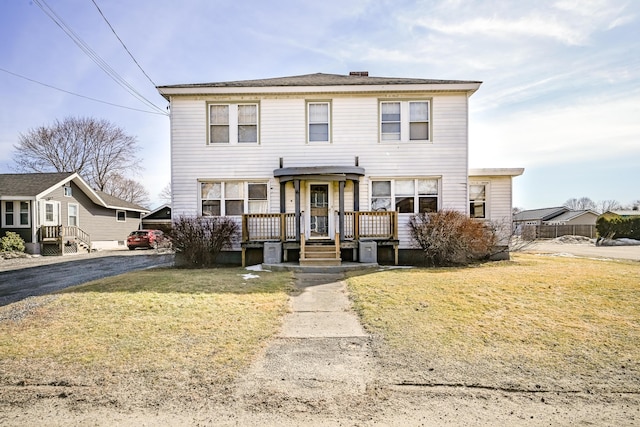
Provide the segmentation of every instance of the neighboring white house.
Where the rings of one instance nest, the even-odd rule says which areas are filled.
[[[337,260],[359,260],[363,256],[383,262],[410,263],[414,246],[406,223],[416,213],[452,209],[485,221],[511,222],[512,177],[522,174],[524,169],[468,169],[468,99],[480,86],[481,82],[469,81],[371,77],[364,71],[348,75],[316,74],[258,80],[161,86],[157,89],[171,104],[172,216],[220,215],[236,217],[243,225],[242,243],[235,248],[242,253],[242,261],[260,262],[265,252],[275,247],[284,260],[313,264],[313,257],[327,259],[332,255],[312,253],[322,244],[337,245]],[[373,257],[366,253],[372,243],[376,249]]]

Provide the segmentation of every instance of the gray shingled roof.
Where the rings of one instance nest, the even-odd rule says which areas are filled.
[[[108,206],[113,207],[128,209],[148,211],[148,209],[138,205],[118,198],[98,190],[94,190],[99,196],[101,198],[106,202]]]
[[[66,179],[74,173],[71,172],[61,172],[57,173],[36,173],[14,174],[0,174],[0,196],[22,196],[33,197],[50,188],[60,182]]]
[[[517,221],[548,220],[557,216],[569,210],[564,207],[553,207],[551,208],[546,208],[522,211],[514,215],[514,220]]]
[[[251,80],[205,83],[183,84],[159,86],[157,88],[186,88],[209,87],[284,87],[307,86],[330,86],[353,85],[400,85],[423,84],[458,84],[481,83],[480,81],[447,80],[412,78],[398,78],[342,75],[334,74],[315,73],[311,74],[295,76],[274,78]]]

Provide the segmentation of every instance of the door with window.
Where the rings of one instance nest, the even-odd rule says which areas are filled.
[[[313,239],[329,238],[330,219],[329,212],[329,184],[310,184],[309,187],[309,233],[309,237]]]
[[[57,225],[61,225],[59,220],[60,216],[60,202],[54,201],[44,201],[42,204],[42,215],[41,217],[42,225],[46,225],[50,226]]]

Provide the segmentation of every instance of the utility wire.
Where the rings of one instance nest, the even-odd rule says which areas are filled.
[[[56,90],[69,94],[93,101],[117,107],[151,114],[162,115],[169,115],[165,112],[158,112],[139,109],[125,106],[101,100],[83,95],[69,91],[47,84],[24,76],[10,71],[0,67],[0,71],[37,84]]]
[[[129,55],[133,61],[138,67],[140,70],[151,83],[154,87],[158,86],[155,83],[148,75],[140,65],[129,50],[122,40],[118,35],[115,30],[106,17],[98,5],[95,0],[92,0],[93,3],[102,17],[113,33],[125,50]]]
[[[105,61],[82,40],[46,2],[45,0],[33,0],[33,2],[39,6],[48,17],[54,21],[74,42],[84,53],[88,56],[111,78],[133,96],[151,108],[156,110],[164,114],[165,111],[146,98],[122,77]]]

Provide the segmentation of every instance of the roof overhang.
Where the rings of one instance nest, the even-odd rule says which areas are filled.
[[[158,86],[158,91],[168,101],[173,96],[224,95],[273,94],[325,93],[364,93],[405,92],[409,93],[422,92],[464,92],[470,95],[477,91],[482,83],[479,82],[471,82],[467,83],[433,84],[396,84],[348,85],[317,86],[313,85],[305,86],[277,86],[255,87],[244,87],[184,86]]]
[[[522,175],[524,172],[524,168],[476,168],[472,169],[469,169],[469,176],[509,176],[513,177]]]
[[[363,167],[352,166],[315,166],[311,167],[290,167],[274,169],[274,177],[279,178],[280,182],[285,182],[295,180],[314,180],[312,179],[331,181],[336,181],[357,180],[366,173]]]

